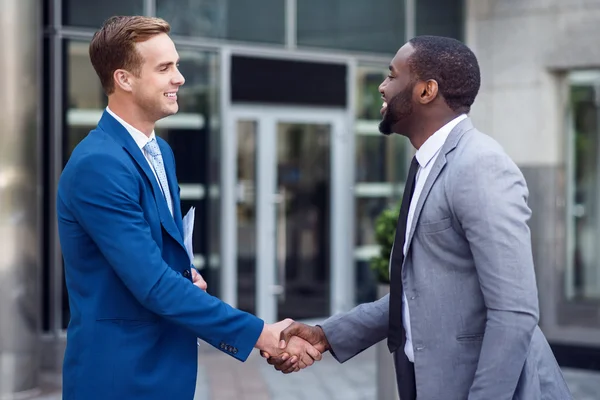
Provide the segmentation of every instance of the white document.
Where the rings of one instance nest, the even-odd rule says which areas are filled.
[[[194,257],[192,241],[193,237],[193,232],[195,217],[195,207],[191,207],[191,208],[183,219],[184,243],[186,249],[190,260],[190,264],[193,265]],[[197,346],[200,347],[200,340],[201,339],[197,338]]]
[[[190,264],[193,264],[194,258],[193,247],[192,242],[194,225],[195,215],[195,207],[192,207],[183,219],[184,244],[185,246],[190,260]]]

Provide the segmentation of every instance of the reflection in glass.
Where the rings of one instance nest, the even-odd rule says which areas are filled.
[[[231,0],[227,1],[217,0],[188,0],[184,2],[169,0],[156,0],[157,15],[167,20],[171,25],[173,34],[185,36],[192,36],[252,42],[279,43],[283,44],[285,39],[285,1],[279,0]]]
[[[219,296],[220,282],[219,248],[220,228],[220,201],[217,188],[219,184],[219,164],[218,160],[220,135],[219,124],[219,58],[216,53],[190,50],[181,47],[178,51],[180,56],[179,70],[186,80],[184,85],[179,88],[178,95],[179,110],[177,114],[165,118],[157,122],[155,132],[169,143],[175,155],[178,181],[181,188],[181,206],[184,216],[192,206],[196,208],[193,240],[194,258],[194,265],[201,273],[208,285],[208,293]]]
[[[107,98],[104,93],[98,77],[91,63],[89,56],[89,42],[67,41],[66,48],[68,56],[67,69],[66,73],[68,80],[67,97],[67,101],[69,109],[79,109],[94,110],[104,108],[107,104]]]
[[[600,265],[598,239],[600,235],[600,119],[598,114],[600,109],[600,71],[578,71],[568,74],[570,86],[570,128],[568,137],[567,170],[568,181],[567,206],[567,251],[566,268],[557,268],[558,278],[563,282],[562,291],[556,294],[556,320],[559,326],[597,328],[600,324]]]
[[[398,190],[404,186],[399,184],[404,181],[407,175],[406,162],[404,154],[407,154],[409,142],[406,138],[397,135],[389,136],[390,137],[380,134],[376,135],[361,135],[356,137],[356,182],[381,182],[386,184],[390,189],[386,192],[388,196],[401,194]]]
[[[574,240],[574,247],[571,260],[572,267],[570,285],[567,289],[568,296],[574,299],[591,299],[600,300],[600,247],[597,242],[600,235],[600,120],[597,100],[600,93],[600,81],[584,84],[579,84],[571,86],[571,104],[573,108],[573,147],[572,175],[573,183],[571,215],[572,219]]]
[[[355,251],[356,271],[356,303],[362,303],[376,299],[376,282],[369,266],[369,259],[379,253],[378,246],[375,241],[374,228],[376,218],[385,209],[394,205],[401,200],[402,191],[406,177],[411,146],[406,138],[396,135],[386,136],[379,133],[380,112],[382,101],[378,88],[387,75],[386,66],[379,67],[360,66],[357,71],[357,112],[355,152],[355,195],[356,199],[355,220],[355,233],[356,247]]]
[[[382,65],[381,68],[358,67],[357,74],[356,119],[363,120],[377,121],[381,120],[381,116],[380,112],[383,102],[381,93],[379,91],[379,87],[388,74],[386,65]]]
[[[375,239],[375,226],[374,222],[380,213],[388,207],[390,202],[387,197],[379,196],[377,197],[361,197],[356,200],[356,210],[357,218],[356,223],[357,227],[356,232],[356,241],[362,245],[372,245],[376,244]]]
[[[66,112],[66,126],[64,138],[65,147],[63,151],[64,162],[66,163],[76,145],[96,126],[103,110],[108,105],[108,99],[104,93],[98,77],[90,61],[88,52],[89,42],[65,41],[65,47],[67,55],[66,72],[67,81],[66,96],[67,107]]]
[[[112,16],[119,15],[144,15],[144,0],[106,0],[94,2],[93,1],[71,0],[64,0],[62,4],[63,16],[64,25],[68,25],[82,27],[89,27],[99,29],[104,21]]]
[[[299,46],[321,47],[365,52],[394,54],[404,42],[405,22],[405,2],[401,0],[380,0],[376,4],[370,0],[303,0],[297,2],[297,42]]]
[[[89,42],[65,41],[64,45],[67,56],[65,73],[67,86],[64,90],[66,107],[64,111],[66,123],[63,136],[63,166],[67,162],[74,148],[97,124],[103,109],[107,104],[107,99],[102,89],[101,85],[89,59],[88,48]],[[62,328],[66,329],[70,319],[70,312],[65,281],[63,275],[61,292]]]
[[[237,126],[238,141],[237,158],[237,203],[237,235],[238,253],[237,257],[238,291],[238,309],[256,314],[256,238],[257,232],[256,209],[256,155],[257,125],[256,121],[238,121]]]
[[[278,123],[277,128],[277,187],[279,198],[276,214],[277,228],[276,259],[278,283],[283,286],[283,295],[279,300],[278,315],[279,319],[287,317],[297,319],[322,317],[329,314],[330,280],[330,197],[331,177],[330,156],[331,146],[330,137],[332,128],[328,125]]]
[[[357,73],[357,102],[356,106],[357,118],[357,130],[356,155],[357,159],[356,170],[356,182],[374,182],[403,183],[406,176],[408,163],[406,159],[410,146],[408,140],[404,137],[396,135],[386,136],[380,133],[378,128],[381,120],[380,112],[382,104],[381,94],[379,90],[379,86],[388,74],[382,68],[359,67]]]
[[[464,35],[464,10],[463,6],[464,0],[418,0],[416,3],[416,35],[430,35],[450,37],[455,39],[462,40]]]

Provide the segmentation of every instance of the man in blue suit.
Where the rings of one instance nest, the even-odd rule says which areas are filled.
[[[205,292],[206,284],[192,267],[183,242],[182,219],[174,156],[167,143],[154,135],[155,121],[178,112],[177,90],[185,81],[178,69],[178,54],[169,36],[170,26],[161,19],[142,17],[112,17],[94,36],[90,45],[90,58],[110,101],[97,127],[73,151],[59,182],[57,201],[58,224],[71,312],[63,370],[63,400],[193,399],[197,369],[197,337],[237,359],[244,362],[254,347],[276,355],[280,331],[290,324],[291,319],[270,325],[250,314],[235,309]],[[297,340],[293,350],[285,350],[301,357],[300,367],[320,359],[320,353],[306,342]]]

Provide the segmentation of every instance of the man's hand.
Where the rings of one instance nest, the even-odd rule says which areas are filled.
[[[266,358],[268,363],[274,366],[276,370],[280,371],[286,374],[292,372],[300,370],[295,363],[297,361],[293,355],[290,359],[288,349],[292,350],[296,344],[294,342],[300,338],[311,344],[320,354],[330,349],[330,345],[322,329],[317,326],[311,326],[297,322],[293,322],[282,331],[280,335],[279,351],[285,349],[285,352],[280,354],[262,351],[261,355]]]
[[[192,280],[194,285],[205,291],[207,290],[207,284],[200,274],[196,269],[196,268],[191,267],[192,273]]]
[[[281,363],[286,363],[286,369],[290,370],[289,372],[297,371],[313,364],[315,360],[317,361],[321,360],[322,356],[320,351],[306,341],[298,337],[292,337],[283,348],[279,348],[283,336],[282,331],[294,322],[290,318],[274,324],[265,324],[263,331],[260,336],[255,347],[261,350],[261,354],[272,355],[277,356]]]
[[[309,366],[313,365],[314,362],[322,360],[322,352],[317,349],[307,341],[299,337],[295,336],[288,341],[283,354],[279,355],[282,363],[288,361],[290,366],[290,372],[296,372]]]
[[[267,353],[272,354],[280,355],[283,351],[279,349],[279,343],[281,332],[287,327],[292,324],[293,320],[289,319],[284,320],[274,324],[265,324],[257,342],[255,347],[262,351]]]

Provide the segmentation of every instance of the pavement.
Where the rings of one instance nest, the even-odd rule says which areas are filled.
[[[327,353],[320,362],[311,367],[294,374],[285,375],[276,371],[261,358],[256,350],[244,364],[240,362],[202,342],[199,352],[198,375],[195,400],[343,400],[376,400],[376,348],[368,349],[342,365],[338,363]],[[563,372],[575,400],[600,400],[600,371],[589,371],[564,368]],[[59,383],[61,377],[54,375],[44,375],[42,393],[32,396],[19,398],[30,400],[61,400]]]

